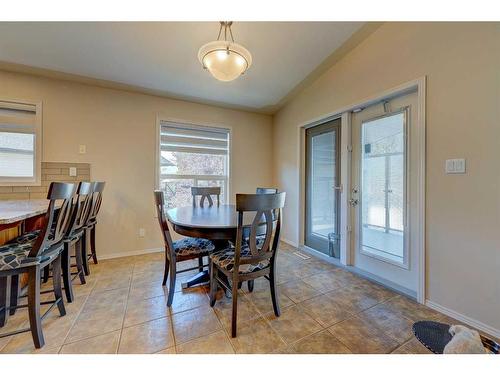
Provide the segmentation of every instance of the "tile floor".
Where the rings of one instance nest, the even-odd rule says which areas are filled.
[[[245,284],[239,297],[238,336],[230,339],[231,300],[220,294],[214,309],[210,308],[206,287],[202,286],[183,291],[180,283],[193,273],[186,274],[178,279],[172,308],[166,308],[167,289],[161,286],[163,271],[163,254],[159,253],[103,261],[93,266],[86,285],[75,285],[76,302],[66,304],[67,316],[59,317],[55,308],[42,323],[46,344],[40,351],[34,348],[29,332],[0,340],[0,353],[159,353],[163,354],[186,353],[430,353],[412,336],[411,325],[415,320],[428,319],[450,322],[454,320],[345,270],[314,258],[302,259],[292,253],[297,250],[283,243],[278,256],[279,297],[282,313],[279,318],[274,316],[267,279],[256,280],[253,293],[249,293]],[[27,312],[23,309],[18,311],[0,331],[4,332],[13,328],[27,326]]]

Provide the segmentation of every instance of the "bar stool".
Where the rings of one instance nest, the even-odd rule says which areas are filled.
[[[0,279],[2,283],[10,276],[18,276],[23,273],[28,273],[28,293],[20,298],[28,297],[28,304],[12,306],[0,306],[0,311],[6,317],[9,310],[13,308],[28,308],[30,327],[0,334],[0,338],[24,332],[31,331],[34,344],[36,348],[41,348],[44,344],[41,320],[45,318],[54,306],[58,307],[60,316],[64,316],[66,313],[62,296],[61,275],[61,254],[64,248],[63,239],[71,219],[73,206],[71,202],[75,189],[75,184],[52,182],[47,197],[50,201],[47,211],[43,219],[43,224],[34,241],[22,242],[14,241],[0,247]],[[41,290],[41,271],[51,265],[53,270],[53,289],[55,300],[40,302]],[[40,305],[48,305],[52,305],[42,316],[40,312]],[[58,200],[62,201],[57,218],[54,216]]]
[[[88,263],[89,259],[93,259],[94,264],[98,264],[96,252],[96,234],[97,216],[101,207],[103,190],[105,186],[105,182],[92,182],[92,201],[89,215],[86,223],[84,227],[85,229],[85,239],[89,234],[90,242],[90,254],[87,253],[86,240],[85,241],[85,246],[82,247],[82,253],[84,269],[87,276],[90,274],[90,268]]]

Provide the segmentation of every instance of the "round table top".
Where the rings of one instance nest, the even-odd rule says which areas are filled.
[[[173,224],[185,227],[198,228],[229,229],[233,229],[237,228],[238,216],[235,205],[222,205],[218,206],[214,204],[211,208],[208,206],[200,207],[187,206],[169,209],[166,213],[168,220]],[[243,225],[250,225],[256,213],[244,213]]]

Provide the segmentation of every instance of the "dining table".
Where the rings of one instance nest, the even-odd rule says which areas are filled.
[[[202,206],[186,206],[168,209],[166,213],[167,220],[171,223],[173,230],[177,233],[184,236],[209,239],[214,243],[215,251],[224,249],[228,247],[230,242],[235,242],[238,223],[238,213],[235,205],[229,204],[220,204],[222,205]],[[182,284],[182,288],[188,288],[198,284],[208,282],[209,278],[208,270],[205,270],[195,275]],[[245,212],[243,216],[243,226],[250,227],[255,216],[255,212]]]

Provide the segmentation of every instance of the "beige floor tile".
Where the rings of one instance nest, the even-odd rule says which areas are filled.
[[[304,338],[294,344],[291,348],[292,352],[299,354],[348,354],[352,352],[348,348],[332,335],[329,331],[325,330]]]
[[[121,274],[112,276],[100,277],[97,281],[94,290],[97,291],[112,290],[124,288],[129,288],[132,279],[131,274]]]
[[[312,288],[312,287],[301,280],[296,280],[285,283],[280,286],[280,290],[288,297],[294,302],[297,303],[310,299],[317,296],[321,294],[320,292]]]
[[[168,294],[168,288],[162,285],[160,280],[160,282],[156,282],[149,284],[143,284],[139,286],[135,286],[132,284],[128,298],[129,302],[134,301],[152,298],[154,297],[165,296],[165,298]]]
[[[248,321],[238,325],[237,330],[237,336],[234,338],[229,338],[237,354],[251,353],[256,354],[270,353],[285,348],[287,344],[280,337],[271,327],[267,321],[263,318],[259,318],[252,321]]]
[[[398,345],[396,341],[387,336],[381,331],[370,324],[359,318],[355,317],[339,323],[329,328],[331,333],[354,353],[374,354],[375,353],[389,353],[395,349]]]
[[[66,344],[117,330],[121,329],[125,313],[125,305],[121,308],[111,309],[112,308],[95,309],[85,312],[83,311],[78,317],[70,331],[65,341]]]
[[[208,306],[202,306],[197,308],[172,315],[172,321],[174,329],[174,333],[177,345],[193,339],[204,336],[221,329],[222,327],[213,309]]]
[[[172,346],[172,347],[159,351],[153,354],[175,354],[177,353],[176,350],[175,346]]]
[[[270,289],[267,284],[267,289],[261,290],[255,290],[251,293],[246,293],[246,298],[250,300],[256,308],[261,314],[265,314],[273,312],[273,306],[272,302]],[[291,299],[286,296],[281,290],[278,285],[278,299],[280,308],[283,309],[293,305],[294,303]]]
[[[118,351],[120,353],[134,354],[151,353],[155,353],[161,350],[166,349],[174,345],[174,340],[171,328],[170,318],[166,317],[166,318],[159,319],[123,329]]]
[[[224,330],[221,330],[177,346],[176,350],[178,354],[234,354],[234,351],[228,338]]]
[[[131,285],[132,288],[155,283],[161,285],[163,278],[163,270],[151,270],[153,271],[139,272],[134,272],[132,276],[132,280]]]
[[[439,321],[443,315],[438,312],[433,310],[406,297],[402,296],[397,296],[385,302],[385,306],[390,309],[395,313],[402,315],[413,322],[421,320],[435,320]]]
[[[273,313],[266,315],[266,318],[272,327],[284,340],[288,345],[304,337],[319,331],[322,329],[321,325],[317,322],[303,310],[298,306],[292,306],[292,307],[282,310],[280,317],[276,317]]]
[[[325,295],[321,295],[303,302],[299,304],[305,311],[324,327],[328,327],[334,324],[349,318],[353,316],[345,307],[345,306],[337,302],[333,299]]]
[[[338,276],[334,271],[328,271],[324,272],[321,272],[303,279],[304,282],[313,288],[317,290],[322,292],[326,292],[342,288],[346,284]]]
[[[237,303],[237,322],[244,322],[250,320],[255,319],[260,316],[259,312],[253,304],[243,295],[239,295]],[[232,298],[222,297],[215,302],[214,310],[222,324],[227,328],[231,328],[232,314]]]
[[[347,311],[354,313],[358,313],[376,305],[379,303],[379,299],[360,289],[354,289],[346,287],[324,294],[344,308]]]
[[[359,314],[358,317],[364,320],[370,324],[382,330],[385,334],[401,344],[405,342],[413,336],[412,327],[413,322],[405,318],[401,315],[394,313],[393,311],[383,304],[379,304]]]
[[[88,311],[102,309],[107,309],[111,307],[117,307],[125,308],[127,300],[129,289],[127,288],[113,290],[99,291],[93,290],[91,294],[88,297],[82,310],[86,312]]]
[[[205,289],[197,287],[199,288],[189,288],[185,290],[178,292],[174,293],[172,304],[170,310],[173,314],[189,310],[197,307],[210,305],[209,304],[208,294],[207,296]]]
[[[434,354],[429,350],[423,345],[415,338],[412,338],[392,352],[392,354]]]
[[[62,346],[60,353],[63,354],[115,354],[117,351],[120,338],[121,331],[119,330],[106,334],[79,341]]]
[[[153,320],[164,317],[168,316],[168,309],[166,305],[166,300],[164,296],[160,296],[144,300],[134,300],[128,302],[124,320],[123,326],[126,327]]]

